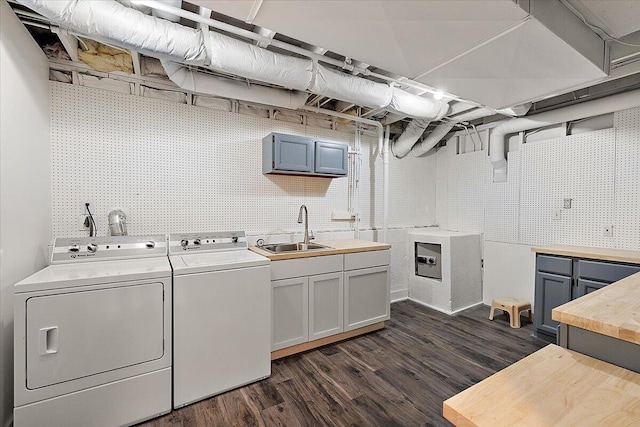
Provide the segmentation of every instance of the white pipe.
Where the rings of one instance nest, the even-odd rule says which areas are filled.
[[[248,86],[246,82],[237,81],[190,70],[186,67],[172,61],[160,60],[170,80],[183,89],[192,92],[248,101],[290,109],[297,109],[305,105],[307,97],[306,92],[291,91],[255,85]]]
[[[393,155],[399,158],[402,158],[408,154],[431,122],[430,120],[414,119],[407,126],[404,131],[396,140],[391,148]]]
[[[508,120],[502,122],[491,130],[490,141],[490,160],[494,169],[504,169],[507,165],[505,153],[505,136],[509,134],[552,125],[598,115],[610,113],[631,108],[640,107],[640,90],[635,90],[579,104],[526,117]]]
[[[388,225],[389,197],[389,148],[390,126],[387,124],[382,154],[383,164],[383,223],[382,242],[388,243],[387,237]]]
[[[387,243],[388,216],[389,204],[389,142],[390,126],[386,126],[386,137],[385,135],[384,128],[380,122],[346,114],[340,113],[330,110],[308,107],[303,107],[300,109],[312,112],[329,115],[375,126],[378,132],[378,155],[382,155],[383,165],[383,226],[382,241]]]
[[[415,144],[411,150],[414,156],[419,156],[425,154],[438,144],[449,132],[453,128],[454,124],[450,122],[446,122],[441,124],[431,131],[429,134],[421,143]]]

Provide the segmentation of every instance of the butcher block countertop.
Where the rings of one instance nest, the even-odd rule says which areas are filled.
[[[558,346],[551,344],[445,401],[443,405],[443,416],[457,426],[618,426],[640,426],[640,374],[625,369]]]
[[[612,261],[632,263],[640,264],[640,251],[632,250],[605,248],[601,248],[581,246],[563,245],[554,245],[543,247],[532,247],[531,252],[574,257]]]
[[[325,249],[316,249],[303,252],[292,252],[275,254],[254,246],[248,248],[252,251],[268,258],[273,261],[278,260],[282,260],[332,255],[372,251],[376,251],[390,249],[392,245],[381,243],[355,239],[350,239],[346,240],[339,240],[316,242],[312,242],[330,247]]]
[[[552,310],[552,316],[553,320],[566,324],[640,345],[640,272],[626,278],[560,306]]]

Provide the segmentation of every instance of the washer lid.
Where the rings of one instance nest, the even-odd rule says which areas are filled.
[[[222,252],[195,253],[183,255],[176,255],[169,257],[174,270],[174,275],[180,275],[194,273],[208,272],[240,268],[262,266],[270,264],[270,259],[248,250],[238,250]]]
[[[74,264],[61,264],[51,265],[17,283],[14,289],[15,293],[19,293],[43,290],[66,288],[120,282],[119,286],[123,286],[121,282],[171,277],[171,267],[166,257],[156,257],[137,259],[89,262]]]

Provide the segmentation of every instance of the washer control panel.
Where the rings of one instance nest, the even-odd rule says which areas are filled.
[[[186,252],[201,252],[239,250],[248,248],[246,236],[244,231],[236,231],[232,232],[218,232],[169,234],[169,253],[174,255],[179,254],[183,254]]]
[[[59,238],[55,239],[51,260],[51,264],[120,259],[141,258],[167,255],[167,235],[152,235],[150,236],[115,236],[71,238]]]

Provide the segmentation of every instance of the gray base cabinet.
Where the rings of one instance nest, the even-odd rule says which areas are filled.
[[[542,254],[537,254],[536,261],[535,301],[534,335],[549,342],[557,343],[557,330],[559,323],[551,319],[553,309],[563,304],[606,286],[640,271],[640,265],[629,264]]]
[[[272,351],[323,338],[384,321],[390,319],[390,250],[384,250],[340,255],[334,255],[275,261],[271,262],[272,306]]]

